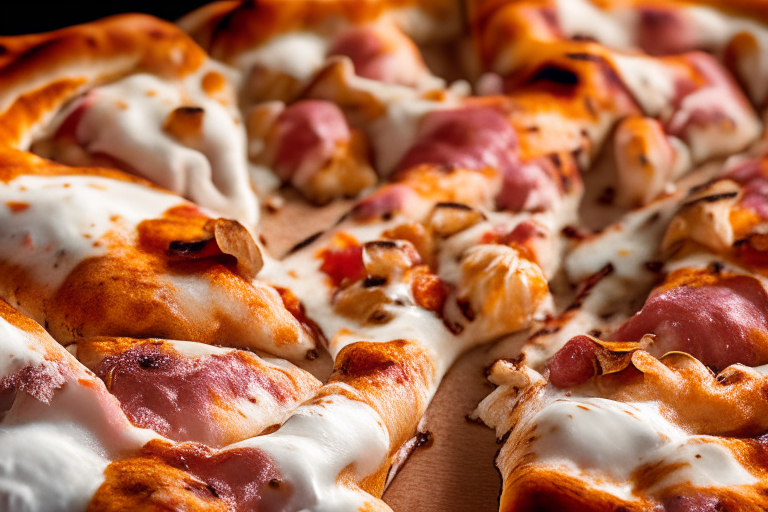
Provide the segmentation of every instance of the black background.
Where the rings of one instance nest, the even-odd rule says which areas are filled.
[[[68,1],[0,0],[0,35],[15,35],[48,31],[79,23],[91,21],[113,14],[132,12],[143,12],[173,21],[200,6],[208,3],[212,0],[175,2],[166,0],[143,0],[121,1],[104,0],[100,1]]]

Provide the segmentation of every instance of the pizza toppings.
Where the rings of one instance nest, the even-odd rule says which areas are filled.
[[[669,351],[688,352],[706,365],[719,369],[737,363],[753,366],[768,363],[768,346],[766,342],[768,323],[765,313],[768,309],[768,296],[762,284],[757,279],[748,276],[723,274],[717,275],[679,272],[668,277],[668,282],[652,293],[641,310],[615,333],[614,338],[618,340],[636,341],[646,333],[656,334],[656,341],[651,347],[651,353],[660,356]]]
[[[637,116],[631,116],[620,122],[614,135],[618,184],[617,189],[620,201],[633,206],[649,203],[663,192],[668,183],[679,177],[687,171],[690,165],[689,158],[686,150],[680,147],[679,141],[669,137],[665,132],[662,125],[655,119]]]
[[[732,180],[740,184],[742,194],[739,202],[741,207],[753,210],[761,220],[768,220],[768,178],[763,167],[764,159],[747,161],[737,166],[726,174],[724,178]]]
[[[548,365],[550,383],[559,388],[566,388],[580,384],[599,374],[599,367],[596,356],[596,352],[601,349],[593,340],[586,336],[581,335],[573,338],[549,360]]]
[[[596,507],[626,506],[629,510],[652,510],[681,497],[690,497],[689,504],[709,504],[708,493],[716,487],[716,497],[729,500],[736,507],[765,501],[759,490],[764,477],[753,469],[761,454],[759,439],[713,437],[712,423],[700,422],[706,415],[696,415],[713,397],[704,389],[709,386],[721,393],[730,393],[699,363],[700,370],[690,371],[690,366],[660,362],[639,350],[633,357],[640,370],[649,372],[643,378],[634,366],[618,373],[595,378],[589,385],[569,386],[562,390],[550,385],[534,370],[505,361],[497,362],[491,370],[491,380],[500,386],[482,402],[476,413],[501,436],[514,426],[497,459],[505,481],[500,502],[527,510],[555,503],[592,510]],[[753,371],[740,391],[747,390],[764,377]],[[640,364],[644,353],[652,365]],[[758,421],[759,412],[751,409],[750,416]]]
[[[350,141],[350,130],[341,110],[333,103],[315,100],[299,101],[282,111],[274,123],[275,157],[275,169],[279,176],[286,180],[292,178],[302,165],[316,167],[305,171],[309,174],[317,171],[317,167],[324,165],[332,156],[338,143]]]
[[[104,380],[105,386],[59,348],[26,350],[28,338],[1,326],[20,356],[0,364],[0,451],[17,461],[25,449],[34,455],[2,473],[21,496],[33,496],[51,476],[39,452],[51,451],[51,464],[83,477],[70,494],[53,486],[43,499],[70,508],[97,510],[384,510],[381,494],[400,465],[441,378],[464,349],[533,327],[520,359],[495,363],[490,377],[499,387],[478,409],[483,420],[508,438],[497,459],[504,481],[501,509],[702,510],[752,505],[764,508],[765,406],[766,321],[764,195],[759,138],[762,124],[729,72],[748,84],[753,99],[765,96],[744,67],[759,69],[765,28],[738,15],[747,7],[610,5],[585,0],[481,3],[468,6],[469,38],[461,53],[485,98],[469,98],[466,82],[447,87],[426,68],[416,41],[435,68],[448,68],[432,39],[447,32],[429,24],[445,6],[265,2],[210,5],[182,23],[234,71],[214,63],[173,27],[146,32],[146,39],[178,38],[169,64],[160,52],[130,50],[135,39],[106,23],[81,29],[104,70],[41,90],[31,88],[10,104],[19,128],[0,128],[12,143],[75,165],[103,165],[146,177],[199,203],[201,208],[116,170],[67,168],[8,148],[1,151],[0,293],[39,321]],[[382,179],[387,181],[361,200],[333,227],[299,245],[281,262],[267,258],[251,235],[256,215],[248,174],[260,192],[283,181],[317,204],[359,194]],[[322,340],[335,367],[326,385],[287,363],[212,343],[261,350],[314,366]],[[8,41],[10,61],[33,59],[69,39],[45,35]],[[580,198],[604,189],[594,213]],[[235,99],[249,109],[246,139]],[[748,149],[717,174],[720,158]],[[140,64],[124,67],[116,56],[128,52]],[[209,209],[237,219],[211,219]]]
[[[117,339],[100,341],[90,340],[78,343],[77,356],[105,381],[107,388],[119,401],[123,410],[134,425],[152,430],[174,441],[194,441],[217,448],[260,433],[266,427],[280,423],[284,415],[318,388],[320,383],[290,364],[277,365],[248,352],[200,346],[187,342],[155,340],[147,341]]]
[[[363,189],[374,184],[378,178],[368,163],[367,143],[363,134],[357,130],[350,128],[340,108],[330,101],[312,100],[303,100],[284,108],[276,117],[268,128],[264,126],[251,130],[251,137],[258,137],[263,134],[263,150],[255,154],[255,160],[272,168],[283,181],[290,183],[315,203],[322,204],[338,197],[356,195]],[[251,118],[260,113],[255,110]]]
[[[441,110],[429,113],[421,123],[417,142],[400,161],[398,168],[404,170],[424,164],[440,165],[449,168],[460,168],[472,170],[481,170],[485,168],[503,169],[514,167],[517,162],[515,151],[518,145],[517,136],[505,116],[494,108],[480,106],[454,110]]]
[[[455,291],[456,301],[447,315],[449,319],[461,325],[471,324],[473,330],[487,339],[516,331],[530,323],[534,315],[538,314],[548,297],[548,289],[545,276],[538,265],[520,256],[519,252],[511,247],[499,245],[479,245],[468,250],[463,254],[460,265],[461,279]]]
[[[339,234],[336,238],[333,247],[325,250],[321,254],[322,263],[320,267],[320,271],[324,272],[330,279],[334,286],[338,287],[346,284],[350,284],[360,280],[366,276],[366,272],[363,260],[363,247],[351,236]]]

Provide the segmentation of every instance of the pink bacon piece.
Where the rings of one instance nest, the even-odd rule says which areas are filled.
[[[683,281],[668,285],[662,285],[651,293],[642,309],[627,321],[610,337],[616,341],[637,341],[647,334],[655,334],[655,340],[646,350],[657,358],[674,351],[686,352],[708,366],[720,370],[737,363],[749,366],[757,366],[768,362],[768,294],[757,279],[744,275],[722,275],[700,281],[701,274],[695,272],[688,276],[683,276]],[[570,387],[587,381],[597,373],[596,354],[602,349],[587,336],[575,336],[549,360],[550,382],[559,387]]]
[[[742,185],[742,196],[740,202],[741,206],[751,209],[757,213],[762,220],[768,220],[768,177],[762,160],[750,160],[738,166],[726,174],[724,178],[730,179]]]
[[[494,108],[479,106],[452,110],[441,110],[430,113],[422,122],[418,141],[405,155],[397,167],[402,171],[424,164],[438,165],[453,169],[480,170],[490,168],[497,169],[502,176],[502,187],[496,199],[499,208],[513,211],[534,210],[550,207],[559,198],[559,190],[546,166],[536,161],[522,162],[519,157],[519,144],[517,134],[506,117]]]
[[[276,148],[274,155],[274,167],[278,175],[285,181],[307,178],[322,168],[332,157],[339,143],[349,142],[351,135],[349,127],[341,109],[331,102],[318,100],[304,100],[296,103],[286,108],[278,117],[272,130],[273,143]],[[303,176],[297,176],[298,172]]]
[[[351,28],[341,33],[334,41],[327,55],[347,56],[352,62],[357,76],[392,84],[411,86],[418,86],[419,79],[428,73],[417,48],[409,38],[395,28],[385,29],[368,26],[361,26]]]
[[[310,396],[321,384],[303,371],[289,365],[284,368],[271,365],[249,352],[237,350],[214,349],[195,355],[186,355],[176,349],[178,342],[167,342],[162,340],[128,341],[128,347],[120,340],[107,340],[102,342],[85,342],[81,350],[83,358],[98,357],[99,345],[112,352],[95,365],[95,371],[107,384],[108,390],[119,400],[123,410],[134,425],[151,429],[174,441],[194,441],[213,446],[219,446],[259,434],[263,428],[280,422],[287,411]]]

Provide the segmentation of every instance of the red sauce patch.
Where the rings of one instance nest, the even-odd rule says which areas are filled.
[[[320,270],[328,276],[335,287],[347,286],[365,278],[367,274],[362,259],[363,248],[353,237],[339,232],[334,239],[333,246],[322,251],[319,256],[322,260]]]

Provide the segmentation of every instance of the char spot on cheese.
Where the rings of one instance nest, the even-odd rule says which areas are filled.
[[[577,86],[580,82],[579,77],[575,72],[563,67],[549,64],[544,66],[533,74],[530,80],[530,84],[539,84],[543,82],[553,84],[560,86],[571,87]]]
[[[555,387],[565,388],[582,384],[598,373],[596,355],[599,348],[588,336],[575,336],[548,361],[547,366],[549,370],[549,380]]]
[[[642,309],[620,327],[613,337],[616,341],[639,341],[644,334],[655,334],[657,338],[648,351],[657,357],[671,351],[680,351],[689,353],[708,366],[719,369],[738,363],[756,367],[768,362],[768,295],[760,282],[753,277],[738,275],[723,278],[711,283],[685,283],[670,287],[661,287],[652,292]]]
[[[173,440],[180,441],[207,439],[207,430],[212,427],[206,413],[220,403],[235,403],[252,398],[254,389],[263,389],[281,403],[289,399],[287,392],[249,365],[245,355],[236,351],[225,354],[212,354],[191,358],[183,357],[172,349],[165,349],[160,343],[146,342],[117,355],[105,357],[97,369],[97,374],[105,380],[110,391],[119,401],[124,411],[133,424],[140,427],[149,428]]]
[[[283,180],[290,180],[303,166],[310,165],[319,169],[331,158],[339,142],[349,141],[351,136],[348,124],[340,108],[329,101],[313,100],[304,100],[291,105],[280,113],[272,130],[276,149],[274,160],[274,169]]]

